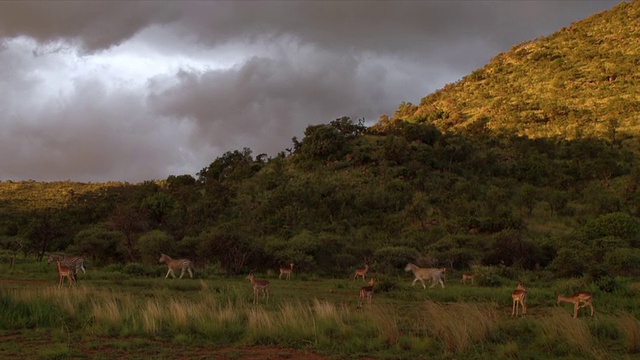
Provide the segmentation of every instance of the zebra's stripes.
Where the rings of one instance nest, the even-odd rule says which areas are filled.
[[[168,267],[168,271],[165,277],[165,280],[171,274],[174,279],[176,277],[174,271],[181,268],[181,274],[179,278],[182,278],[187,270],[191,278],[193,278],[193,274],[192,270],[193,268],[193,264],[191,260],[187,259],[173,259],[169,256],[165,254],[161,254],[159,261],[161,263],[166,263]]]
[[[77,275],[78,270],[82,270],[86,274],[86,270],[84,266],[85,258],[78,256],[69,256],[62,254],[50,254],[48,257],[48,263],[53,263],[59,261],[62,266],[72,269],[74,273],[74,277],[76,273]]]

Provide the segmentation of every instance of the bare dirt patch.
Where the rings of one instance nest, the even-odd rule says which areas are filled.
[[[41,280],[20,279],[0,279],[0,283],[7,284],[39,284],[37,285],[44,284],[50,284],[54,283],[53,281]]]

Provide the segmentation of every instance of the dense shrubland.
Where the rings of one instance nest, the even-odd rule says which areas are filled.
[[[136,184],[101,184],[2,182],[2,246],[19,254],[42,255],[53,250],[86,255],[95,266],[127,262],[153,264],[160,252],[192,258],[201,267],[216,263],[229,273],[241,273],[253,268],[267,269],[294,262],[299,271],[341,276],[368,261],[376,272],[395,273],[408,262],[465,270],[474,265],[497,265],[527,269],[548,269],[558,276],[575,276],[587,273],[598,279],[604,276],[635,275],[640,258],[640,244],[638,219],[640,169],[633,153],[596,138],[569,140],[490,135],[474,136],[440,132],[435,126],[397,121],[370,127],[343,117],[328,124],[310,126],[290,154],[282,153],[275,157],[253,156],[250,149],[228,152],[200,171],[196,179],[188,175],[170,176],[166,180]],[[26,199],[44,199],[30,204]]]

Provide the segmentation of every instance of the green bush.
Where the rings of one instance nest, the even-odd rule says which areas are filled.
[[[597,280],[596,283],[597,287],[602,291],[609,293],[610,293],[614,292],[620,288],[620,284],[618,282],[614,277],[608,276],[604,276]]]
[[[126,274],[142,276],[146,276],[149,275],[149,272],[145,266],[141,264],[137,263],[128,263],[122,268],[122,272]]]
[[[499,269],[495,267],[491,266],[475,266],[474,268],[475,280],[478,285],[483,286],[498,287],[502,285],[502,282],[499,275]]]

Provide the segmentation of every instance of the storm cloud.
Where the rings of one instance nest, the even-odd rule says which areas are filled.
[[[493,56],[521,42],[549,34],[597,12],[612,8],[621,1],[335,1],[124,2],[30,1],[0,2],[0,152],[0,180],[142,181],[183,174],[195,174],[225,152],[245,148],[272,156],[290,146],[292,137],[301,137],[307,125],[325,123],[344,115],[374,123],[381,114],[391,114],[402,101],[418,102],[422,97],[486,64]]]

